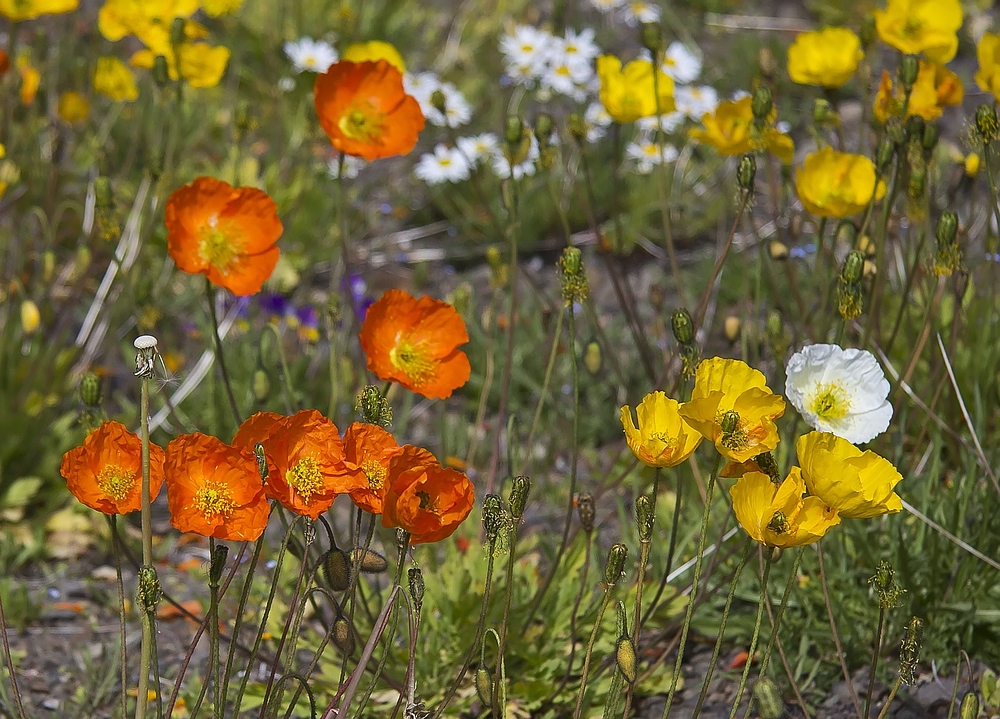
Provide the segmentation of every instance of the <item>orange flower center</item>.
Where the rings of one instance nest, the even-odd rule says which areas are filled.
[[[370,488],[378,490],[383,487],[387,472],[385,468],[377,460],[369,459],[362,462],[361,467],[368,481]]]
[[[218,217],[213,215],[209,220],[208,225],[202,231],[198,249],[201,260],[205,263],[213,266],[221,273],[226,274],[230,266],[243,251],[244,243],[237,233],[233,232],[231,228],[220,227],[218,223]]]
[[[98,475],[96,480],[99,488],[108,497],[120,502],[127,498],[135,486],[136,480],[136,473],[116,465],[106,465]]]
[[[389,353],[390,361],[395,368],[404,373],[414,385],[420,385],[429,379],[433,374],[437,363],[430,355],[429,349],[425,343],[412,343],[408,340],[402,338]]]
[[[311,496],[323,490],[323,482],[319,464],[313,457],[304,457],[286,472],[285,478],[288,485],[298,493],[307,505],[311,502]]]
[[[232,514],[235,506],[230,487],[224,482],[209,480],[195,493],[193,505],[197,510],[203,514],[207,521],[218,515],[227,520]]]
[[[422,510],[429,511],[435,514],[439,513],[436,504],[436,502],[427,492],[419,491],[415,493],[419,501],[419,508]]]
[[[363,142],[372,143],[379,141],[383,134],[382,126],[384,114],[379,112],[368,102],[363,105],[356,105],[342,116],[339,122],[339,129],[349,138]]]

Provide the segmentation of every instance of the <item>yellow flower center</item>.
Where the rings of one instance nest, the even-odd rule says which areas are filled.
[[[301,496],[305,504],[309,504],[312,496],[323,489],[322,475],[317,461],[310,457],[304,457],[286,472],[285,482]]]
[[[439,164],[443,167],[447,167],[451,165],[452,163],[451,159],[446,157],[447,158],[441,158],[439,162]]]
[[[376,460],[369,459],[362,462],[361,467],[368,481],[370,488],[378,490],[382,488],[387,475],[386,469]]]
[[[339,121],[339,129],[351,139],[371,143],[378,142],[383,135],[382,122],[384,115],[378,112],[369,102],[362,106],[356,106],[344,115]]]
[[[819,386],[808,405],[810,411],[822,419],[827,420],[841,419],[847,415],[850,410],[850,400],[846,390],[842,385],[837,382],[833,382]]]
[[[394,367],[404,373],[414,385],[420,385],[429,379],[433,373],[437,363],[431,356],[425,343],[412,343],[408,340],[402,338],[390,352],[390,361]]]
[[[244,243],[239,233],[234,231],[230,228],[219,226],[218,217],[213,215],[209,220],[208,225],[202,231],[198,249],[199,255],[203,262],[212,266],[225,275],[234,261],[243,251]]]
[[[206,520],[210,520],[215,516],[220,516],[227,520],[232,514],[235,506],[229,486],[224,483],[210,480],[194,494],[194,507],[203,514]]]
[[[97,476],[97,485],[106,496],[119,502],[125,500],[136,484],[136,473],[116,465],[106,465]]]

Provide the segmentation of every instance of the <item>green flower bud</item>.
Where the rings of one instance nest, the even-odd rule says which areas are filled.
[[[659,58],[662,54],[664,42],[661,30],[658,24],[649,22],[641,24],[640,38],[642,44],[651,54],[655,58]]]
[[[512,155],[521,143],[524,136],[524,124],[520,117],[515,115],[507,116],[504,135],[505,140],[509,147]]]
[[[577,507],[578,515],[581,526],[585,532],[589,534],[593,529],[596,514],[594,500],[592,495],[588,493],[583,493],[578,496],[577,501]]]
[[[345,591],[350,585],[352,569],[350,558],[347,552],[339,549],[334,548],[327,551],[321,558],[321,568],[325,579],[333,591]]]
[[[430,100],[432,107],[442,114],[445,114],[447,107],[445,94],[439,89],[435,89],[431,95]]]
[[[880,142],[876,150],[875,163],[877,168],[880,172],[884,172],[891,162],[895,153],[895,144],[888,137]]]
[[[695,333],[693,320],[690,314],[686,308],[681,308],[674,312],[671,318],[671,325],[673,334],[676,341],[681,345],[690,344],[694,341],[694,337]]]
[[[975,116],[975,123],[976,131],[985,145],[997,139],[1000,134],[1000,121],[997,116],[997,112],[992,104],[982,104],[977,110]]]
[[[776,684],[769,678],[765,677],[756,682],[752,691],[753,697],[757,703],[760,719],[779,719],[784,713],[784,703]]]
[[[616,604],[616,636],[620,637],[629,635],[626,609],[623,601],[619,599]]]
[[[170,80],[169,70],[166,57],[162,55],[156,55],[152,71],[152,76],[157,86],[161,88],[166,87]]]
[[[776,337],[783,334],[783,323],[781,315],[778,310],[771,310],[768,315],[765,326],[768,337]]]
[[[961,702],[959,713],[959,719],[978,719],[980,712],[980,706],[978,696],[974,690],[966,693]]]
[[[860,251],[852,250],[845,259],[841,273],[841,278],[846,282],[854,284],[859,283],[863,275],[864,265],[864,255]]]
[[[829,101],[823,98],[818,98],[814,101],[813,114],[813,123],[819,126],[824,126],[828,124],[835,124],[838,118]]]
[[[97,176],[94,181],[95,202],[98,207],[110,207],[113,203],[113,196],[109,178],[105,176]]]
[[[408,582],[410,594],[417,612],[419,613],[422,606],[425,586],[421,570],[417,567],[413,567],[408,570]]]
[[[362,572],[370,574],[377,574],[386,572],[388,568],[388,563],[385,557],[374,551],[361,548],[352,551],[350,556],[351,564]]]
[[[873,15],[869,13],[863,19],[860,28],[859,36],[863,48],[867,50],[874,43],[877,36],[877,32],[875,19]]]
[[[475,679],[475,685],[478,697],[483,704],[487,706],[491,705],[492,697],[493,685],[491,676],[488,670],[483,667],[479,667],[476,672]]]
[[[635,500],[636,514],[636,519],[639,537],[642,542],[648,542],[651,537],[655,517],[653,502],[651,498],[645,495],[641,495]]]
[[[927,122],[924,127],[922,137],[922,146],[925,151],[929,153],[934,150],[938,143],[940,135],[940,126],[935,122]]]
[[[947,211],[942,213],[938,221],[936,229],[936,236],[939,246],[944,245],[954,245],[957,234],[959,223],[958,217],[956,213],[951,211]]]
[[[637,660],[635,647],[630,637],[626,636],[619,637],[616,647],[616,663],[622,675],[629,684],[635,683],[637,675]]]
[[[355,648],[355,640],[349,624],[346,619],[342,617],[338,617],[333,624],[332,638],[336,646],[348,657],[353,655]]]
[[[79,395],[82,402],[86,407],[93,409],[99,407],[102,402],[102,386],[100,378],[95,372],[88,372],[80,379],[79,390]]]
[[[756,170],[756,161],[753,154],[746,154],[740,160],[737,172],[737,177],[740,188],[748,192],[753,190]]]
[[[388,429],[392,424],[392,408],[388,401],[382,394],[378,387],[369,384],[359,394],[356,401],[355,409],[359,414],[363,422],[379,426]]]
[[[619,543],[612,546],[609,552],[606,563],[605,572],[605,580],[608,587],[614,586],[620,579],[624,570],[624,566],[628,555],[628,551],[625,545]]]
[[[172,45],[177,46],[182,45],[185,40],[185,30],[186,20],[181,17],[177,17],[172,20],[170,31],[170,41]]]
[[[901,84],[905,92],[908,93],[912,90],[917,78],[919,70],[919,58],[915,55],[905,55],[902,59],[899,70],[899,75]]]
[[[551,136],[554,129],[553,121],[550,114],[542,112],[536,117],[534,127],[535,135],[539,143],[543,145],[547,144]]]
[[[511,515],[516,519],[522,519],[530,491],[531,483],[530,479],[526,476],[515,476],[512,482],[512,488],[509,497],[508,503]]]
[[[836,238],[838,242],[845,244],[851,247],[855,245],[857,234],[857,228],[852,221],[844,219],[838,224],[836,232]]]
[[[154,614],[157,606],[162,597],[162,591],[155,568],[151,566],[146,565],[139,568],[137,580],[136,602],[140,610],[148,614]]]
[[[759,123],[766,123],[773,108],[773,99],[771,91],[767,86],[761,85],[756,90],[753,95],[751,105],[754,118]]]

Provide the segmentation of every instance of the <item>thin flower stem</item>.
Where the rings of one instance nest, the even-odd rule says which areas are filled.
[[[142,472],[141,495],[142,564],[144,569],[153,567],[151,512],[149,416],[149,378],[145,371],[140,377],[140,427]],[[142,606],[141,623],[140,662],[135,718],[145,719],[148,705],[149,675],[155,640],[155,614],[148,608]],[[139,572],[140,592],[145,593],[142,583],[144,574]]]
[[[209,308],[214,340],[216,358],[233,415],[237,425],[242,424],[242,418],[235,397],[224,356],[221,338],[219,332],[219,324],[215,304],[215,296],[211,282],[206,278],[205,283],[206,297]]]
[[[2,634],[2,642],[4,654],[4,659],[19,719],[26,719],[25,713],[17,682],[14,664],[9,644],[8,635],[8,630],[3,605],[2,598],[0,598],[0,634]]]
[[[281,332],[274,323],[268,322],[266,326],[273,334],[275,340],[275,344],[282,370],[283,382],[283,386],[286,398],[286,402],[290,413],[294,413],[295,404],[288,363],[284,349]]]
[[[688,299],[676,255],[671,228],[669,207],[671,184],[669,178],[667,164],[664,160],[663,151],[663,140],[662,111],[660,106],[659,83],[659,64],[662,58],[657,54],[653,63],[653,82],[657,121],[655,140],[659,154],[659,164],[657,174],[657,187],[662,230],[675,286],[682,305],[687,305]]]
[[[115,564],[117,588],[120,631],[120,653],[121,689],[122,719],[127,717],[127,698],[128,680],[126,606],[122,573],[121,555],[118,544],[118,535],[116,529],[117,515],[107,515],[111,534],[112,548]]]
[[[569,682],[574,661],[577,641],[576,634],[579,608],[587,586],[587,578],[589,573],[592,543],[592,532],[587,532],[585,536],[584,564],[581,574],[580,585],[574,603],[570,619],[570,650],[566,672],[558,686],[546,700],[545,704],[549,703],[559,696],[563,689]]]
[[[533,599],[528,617],[524,623],[526,627],[530,624],[545,595],[550,587],[567,548],[572,520],[577,479],[579,447],[579,372],[575,349],[576,335],[575,308],[571,305],[565,309],[567,313],[573,388],[572,441],[567,506],[564,518],[564,525],[559,547],[553,560],[543,585]]]
[[[226,663],[223,686],[222,707],[225,707],[228,697],[229,684],[234,666],[235,653],[247,606],[255,570],[263,547],[264,539],[263,534],[255,544],[239,600],[236,617]]]
[[[757,611],[746,663],[738,686],[736,695],[730,712],[729,719],[734,719],[745,689],[756,649],[766,601],[766,589],[772,564],[773,551],[769,546],[765,551],[763,568],[761,578],[761,587]]]
[[[877,718],[878,719],[884,719],[898,691],[902,685],[902,679],[897,677],[897,680],[892,688],[889,695],[886,700],[884,705]]]
[[[593,651],[601,626],[605,612],[610,602],[615,584],[608,584],[605,588],[605,592],[596,617],[584,656],[584,664],[582,670],[580,687],[574,712],[573,719],[580,718],[588,681],[589,670]]]
[[[880,654],[883,633],[885,620],[885,608],[880,606],[870,671],[868,687],[866,694],[863,718],[868,719],[870,716],[872,700],[876,676],[876,671]]]
[[[832,608],[825,571],[822,547],[822,540],[816,544],[821,585],[831,630],[839,661],[851,698],[858,719],[862,719],[860,702],[847,666]]]
[[[681,511],[682,483],[678,481],[675,495],[674,508],[665,568],[655,595],[652,602],[641,619],[640,627],[645,624],[658,606],[666,586],[669,575],[673,567]]]
[[[497,657],[497,675],[494,681],[494,687],[492,701],[494,716],[498,717],[502,716],[498,702],[500,694],[500,686],[503,678],[499,673],[506,641],[513,590],[513,578],[517,540],[516,525],[511,529],[505,580],[503,612],[498,638]]]
[[[213,687],[213,715],[217,717],[223,716],[224,710],[223,698],[224,694],[220,674],[219,629],[219,583],[215,576],[219,573],[214,566],[210,569],[209,585],[210,601],[208,618],[210,643],[209,654],[210,667],[209,674]],[[213,565],[217,560],[215,538],[209,537],[209,551]],[[235,646],[235,640],[230,645]]]
[[[749,556],[750,551],[753,545],[753,540],[747,536],[743,553],[732,579],[724,607],[712,656],[704,679],[702,688],[692,715],[690,719],[697,719],[702,710],[713,674],[717,664],[731,607],[740,577]]]
[[[727,238],[726,242],[715,263],[711,274],[700,299],[693,321],[695,330],[700,329],[705,316],[710,298],[717,278],[723,266],[733,242],[736,231],[748,206],[750,196],[749,192],[743,192],[736,217]]]
[[[530,427],[526,445],[529,456],[532,456],[533,441],[543,408],[545,404],[559,346],[565,309],[558,312],[550,351],[547,362],[542,385],[536,407]]]
[[[709,525],[711,517],[712,501],[721,459],[721,454],[716,460],[715,465],[707,483],[704,508],[695,565],[693,572],[692,583],[684,621],[682,625],[681,632],[674,669],[670,682],[670,688],[661,719],[668,719],[675,695],[682,666],[684,652],[694,610],[698,591]]]

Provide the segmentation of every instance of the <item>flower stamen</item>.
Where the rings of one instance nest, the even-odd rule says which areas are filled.
[[[309,504],[313,495],[319,492],[324,488],[318,461],[311,457],[305,457],[288,470],[285,477],[287,484],[299,494],[305,504]]]
[[[235,506],[229,486],[223,482],[209,481],[194,494],[193,507],[203,514],[207,521],[218,515],[227,520],[233,513]]]
[[[97,476],[97,485],[106,496],[118,502],[125,500],[135,487],[136,481],[136,473],[116,465],[106,465]]]

